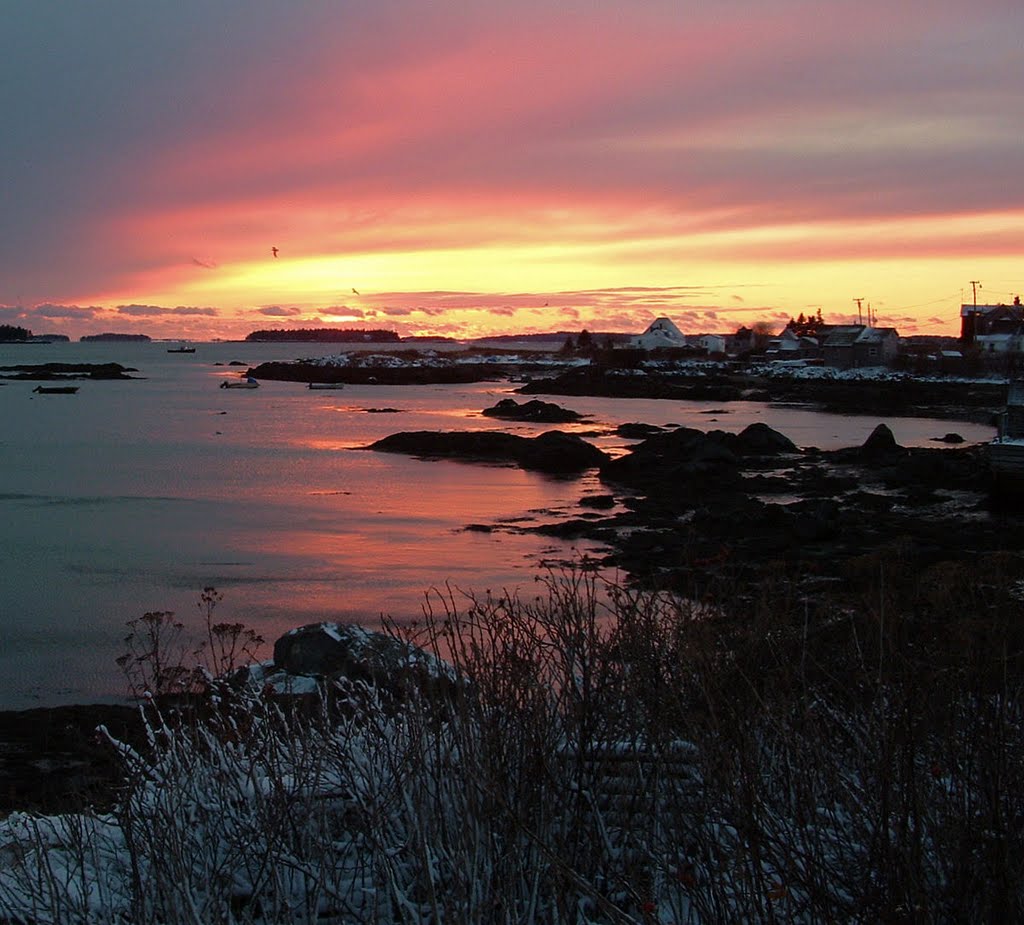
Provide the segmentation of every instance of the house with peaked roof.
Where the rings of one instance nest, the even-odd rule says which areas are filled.
[[[819,342],[816,338],[799,334],[787,325],[779,335],[769,340],[765,353],[766,359],[773,362],[782,362],[813,358],[819,355],[820,347]]]
[[[653,350],[661,348],[684,348],[688,346],[686,337],[668,317],[659,317],[650,324],[644,333],[631,339],[629,346],[646,350]]]
[[[726,337],[716,334],[702,334],[695,337],[696,346],[704,350],[709,356],[722,355],[726,353]]]
[[[961,305],[961,340],[964,346],[977,345],[987,352],[1000,352],[997,347],[987,348],[982,344],[996,344],[999,340],[988,340],[997,335],[1013,334],[1024,322],[1024,306],[1019,305],[1019,300],[1015,300],[1014,305]]]
[[[885,366],[892,362],[898,354],[899,336],[896,328],[879,328],[863,325],[836,325],[829,328],[825,334],[821,347],[825,365],[839,369],[863,368]]]

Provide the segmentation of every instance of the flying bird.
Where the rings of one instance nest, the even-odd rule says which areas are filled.
[[[279,250],[275,245],[271,248],[274,258],[277,258]]]
[[[354,288],[351,289],[352,293],[359,295],[360,293]]]

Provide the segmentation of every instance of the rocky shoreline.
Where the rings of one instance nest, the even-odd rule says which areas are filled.
[[[836,608],[859,605],[888,581],[951,583],[960,574],[984,575],[995,595],[1013,595],[1024,578],[1024,518],[991,502],[991,475],[984,446],[960,445],[952,432],[933,448],[901,448],[883,424],[863,446],[831,451],[798,448],[785,436],[760,423],[738,434],[633,424],[620,427],[620,433],[638,441],[625,456],[613,460],[579,437],[554,430],[533,439],[500,433],[394,434],[371,449],[524,466],[572,480],[585,471],[597,471],[603,492],[579,497],[580,515],[547,523],[486,525],[488,529],[536,532],[579,540],[599,549],[595,561],[644,587],[670,590],[697,599],[727,600],[738,615],[762,594],[783,594],[803,601],[811,620]],[[667,389],[681,390],[662,397],[797,402],[823,408],[893,416],[902,413],[957,420],[990,421],[1005,397],[1005,385],[986,383],[837,382],[735,378],[635,376],[583,366],[521,387],[520,393],[634,395],[648,397]],[[118,772],[112,753],[94,735],[97,725],[106,725],[115,736],[136,742],[141,733],[137,707],[99,704],[0,713],[0,814],[16,809],[56,812],[110,801]],[[550,403],[504,401],[489,411],[493,417],[544,422],[576,420],[573,412]]]
[[[739,435],[678,429],[646,438],[629,454],[602,467],[600,477],[617,508],[606,514],[539,528],[544,532],[598,542],[607,550],[600,564],[622,570],[636,582],[698,597],[725,586],[738,602],[751,600],[766,586],[788,586],[792,593],[807,596],[813,607],[825,608],[854,603],[878,577],[858,578],[866,567],[889,565],[893,582],[897,568],[918,575],[931,569],[978,568],[991,557],[998,557],[1008,583],[1024,578],[1024,520],[1011,511],[994,509],[986,447],[903,448],[896,443],[887,427],[880,425],[863,446],[832,451],[798,450],[782,435],[755,424]]]
[[[72,380],[100,380],[104,381],[136,379],[140,377],[129,375],[139,370],[112,362],[99,364],[81,363],[61,363],[23,364],[0,367],[0,380],[9,381],[38,381],[42,382]]]
[[[937,439],[935,448],[908,448],[898,445],[888,427],[880,424],[862,446],[829,451],[798,448],[784,435],[763,424],[753,424],[739,434],[636,424],[619,429],[625,435],[644,437],[623,456],[613,460],[579,438],[553,430],[533,439],[492,432],[402,433],[378,442],[370,448],[431,458],[458,458],[468,462],[500,460],[569,478],[595,468],[605,494],[580,497],[581,515],[546,523],[490,525],[489,529],[536,532],[597,545],[596,565],[623,573],[634,583],[698,597],[727,585],[732,599],[747,601],[767,583],[793,585],[794,593],[811,594],[825,606],[834,606],[840,590],[853,599],[865,589],[850,576],[855,563],[890,557],[912,571],[978,562],[999,555],[1010,580],[1024,579],[1024,519],[992,501],[992,478],[985,446],[967,445],[952,431]],[[831,587],[827,602],[818,589]]]
[[[747,368],[706,364],[698,369],[676,366],[638,370],[596,365],[572,368],[549,378],[533,379],[517,390],[520,394],[583,395],[618,398],[656,398],[715,402],[756,401],[770,404],[799,405],[823,412],[842,414],[869,414],[884,417],[915,416],[989,424],[1005,402],[1007,387],[1005,381],[922,379],[898,375],[870,378],[855,378],[819,376],[805,377],[763,367]]]
[[[300,382],[359,384],[419,385],[507,380],[523,382],[516,392],[526,395],[586,396],[705,401],[709,402],[756,401],[771,404],[795,404],[830,413],[876,414],[881,417],[915,416],[989,424],[1005,402],[1007,384],[997,379],[918,378],[897,373],[876,376],[850,377],[833,370],[817,370],[818,375],[808,375],[767,364],[668,362],[637,367],[614,365],[614,354],[586,363],[553,355],[522,356],[517,354],[445,353],[411,350],[387,355],[354,355],[337,364],[318,360],[264,363],[248,369],[246,374],[258,379]]]

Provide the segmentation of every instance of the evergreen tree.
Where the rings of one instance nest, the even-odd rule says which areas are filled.
[[[22,327],[4,324],[0,325],[0,341],[17,342],[28,340],[32,335],[31,331]]]

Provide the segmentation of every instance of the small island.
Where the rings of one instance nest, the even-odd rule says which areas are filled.
[[[141,334],[113,333],[102,333],[95,335],[84,335],[79,338],[80,342],[150,342],[151,338],[147,335]]]
[[[395,331],[379,330],[316,328],[317,329],[290,329],[256,330],[247,335],[245,340],[249,342],[267,342],[271,343],[288,342],[343,343],[400,343],[400,338]]]

